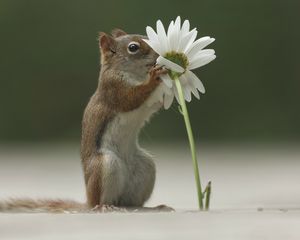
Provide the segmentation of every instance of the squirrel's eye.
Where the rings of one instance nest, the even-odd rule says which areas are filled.
[[[140,47],[140,44],[137,42],[133,42],[129,43],[128,47],[128,51],[130,54],[134,54],[137,53]]]

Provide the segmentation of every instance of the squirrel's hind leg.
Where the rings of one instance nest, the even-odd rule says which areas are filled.
[[[87,192],[88,205],[92,209],[98,206],[100,208],[104,205],[111,206],[118,205],[119,199],[123,191],[124,187],[125,178],[124,173],[126,173],[126,168],[125,170],[122,162],[117,155],[110,151],[106,151],[100,154],[99,154],[92,159],[88,171],[88,177],[86,186]]]

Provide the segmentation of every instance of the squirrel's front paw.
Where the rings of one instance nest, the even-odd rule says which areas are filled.
[[[151,82],[154,81],[158,83],[162,82],[161,81],[160,76],[164,74],[167,74],[168,72],[169,71],[161,66],[155,66],[152,68],[151,69],[149,73],[150,75],[150,80]]]

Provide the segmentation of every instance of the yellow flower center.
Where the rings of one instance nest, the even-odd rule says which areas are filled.
[[[187,56],[183,53],[175,52],[176,51],[172,51],[167,53],[166,53],[164,57],[169,60],[177,64],[185,69],[186,69],[189,63],[188,60]]]
[[[166,53],[164,57],[169,60],[184,68],[185,69],[187,69],[188,64],[189,64],[187,56],[183,53],[172,51],[167,53]],[[175,77],[178,77],[183,74],[181,74],[170,70],[169,75],[174,81]]]

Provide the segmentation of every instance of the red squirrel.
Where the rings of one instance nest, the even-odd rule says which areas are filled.
[[[144,203],[150,196],[153,190],[155,179],[155,166],[151,155],[139,146],[138,139],[139,131],[150,117],[161,108],[162,104],[158,101],[150,106],[146,103],[161,82],[160,75],[168,73],[164,68],[155,66],[158,55],[143,40],[144,36],[128,34],[119,29],[114,29],[111,35],[100,33],[99,40],[99,45],[101,52],[101,68],[98,86],[90,100],[84,112],[82,124],[81,157],[86,189],[87,203],[83,204],[68,200],[47,200],[13,199],[0,203],[0,211],[42,211],[50,212],[95,210],[104,211],[109,209],[126,208],[142,208]],[[164,209],[168,210],[172,209],[162,205],[152,209]]]

